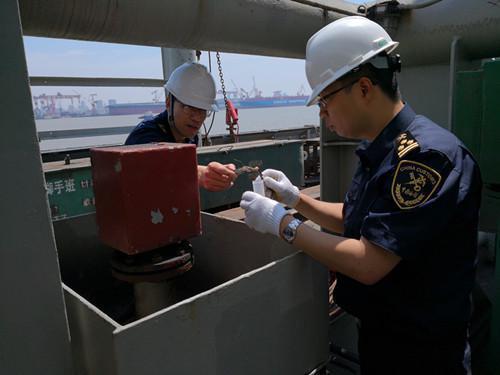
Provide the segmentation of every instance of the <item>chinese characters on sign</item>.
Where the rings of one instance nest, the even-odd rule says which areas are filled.
[[[89,173],[77,173],[62,175],[58,175],[51,179],[47,178],[46,188],[53,220],[57,220],[70,217],[88,213],[95,211],[95,199],[93,193],[93,183]]]
[[[47,192],[49,196],[55,194],[59,195],[63,193],[63,192],[67,193],[74,192],[76,191],[75,180],[74,178],[70,178],[68,179],[60,180],[56,180],[47,182]],[[86,180],[82,181],[82,187],[83,187],[83,183],[84,181],[88,183],[88,182],[89,181]]]

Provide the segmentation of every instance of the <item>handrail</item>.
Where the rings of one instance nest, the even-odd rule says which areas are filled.
[[[402,10],[408,10],[421,9],[432,5],[443,0],[408,0],[406,1],[397,1],[397,9]],[[379,0],[375,0],[360,4],[367,9],[382,3],[385,3],[386,1]]]
[[[165,82],[163,79],[141,78],[104,78],[82,77],[68,77],[34,76],[30,76],[30,85],[35,86],[91,86],[98,87],[102,86],[113,87],[163,87]]]
[[[408,10],[421,9],[432,5],[436,3],[442,1],[440,0],[414,0],[408,3],[398,4],[398,8],[402,10]]]
[[[128,134],[135,126],[121,126],[119,127],[109,127],[86,129],[53,130],[49,131],[38,131],[38,135],[39,141],[76,138],[91,137],[101,136],[116,135]]]

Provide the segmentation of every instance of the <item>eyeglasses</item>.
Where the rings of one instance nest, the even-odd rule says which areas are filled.
[[[321,109],[325,109],[329,101],[334,95],[343,90],[355,84],[359,79],[359,78],[354,81],[347,84],[329,93],[322,97],[319,97],[318,101],[318,105]]]
[[[200,117],[202,116],[207,117],[211,116],[211,115],[213,111],[199,108],[188,105],[181,102],[177,99],[177,100],[182,107],[185,114],[192,116]]]

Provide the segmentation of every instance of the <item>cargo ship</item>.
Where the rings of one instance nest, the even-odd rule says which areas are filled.
[[[280,107],[304,106],[308,97],[307,95],[295,95],[291,96],[287,95],[276,95],[278,96],[266,97],[249,97],[245,98],[233,97],[230,98],[236,108],[241,109],[261,108]],[[107,106],[109,115],[123,115],[151,113],[158,113],[164,110],[165,106],[164,102],[160,101],[155,102],[135,103],[114,103]],[[224,100],[221,98],[217,100],[217,105],[219,109],[224,109]]]

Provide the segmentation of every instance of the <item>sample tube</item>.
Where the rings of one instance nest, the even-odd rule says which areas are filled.
[[[255,180],[252,181],[253,191],[263,196],[265,196],[265,188],[263,180],[260,176],[257,176]]]

